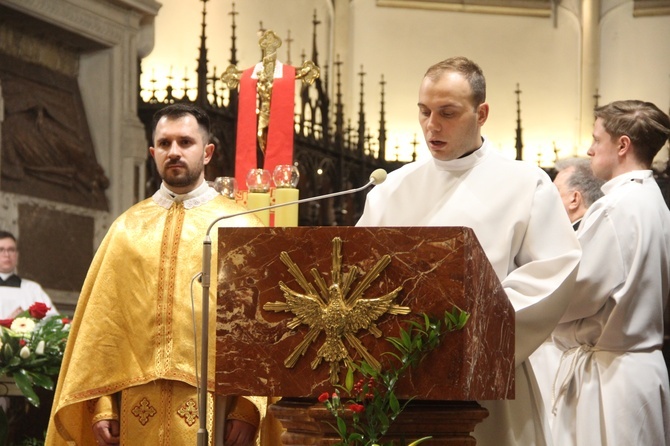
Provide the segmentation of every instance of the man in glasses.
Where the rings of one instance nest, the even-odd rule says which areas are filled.
[[[26,310],[34,303],[40,302],[50,307],[49,314],[56,314],[57,312],[50,298],[38,283],[18,276],[17,271],[19,256],[16,237],[11,233],[6,231],[0,230],[0,319],[10,319],[15,317],[20,313]]]

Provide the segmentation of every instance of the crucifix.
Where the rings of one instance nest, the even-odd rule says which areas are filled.
[[[236,178],[246,174],[248,168],[256,168],[256,150],[259,149],[263,156],[266,169],[271,170],[274,159],[288,160],[287,164],[292,164],[293,148],[293,129],[294,79],[301,79],[304,84],[311,85],[320,75],[320,69],[310,60],[304,61],[301,67],[292,67],[277,61],[277,51],[283,42],[273,30],[265,30],[258,42],[262,52],[262,61],[254,67],[243,71],[231,64],[221,76],[222,82],[230,89],[240,87],[240,105],[238,109],[238,134],[236,164]],[[245,139],[244,135],[248,134],[249,127],[254,127],[255,143]],[[249,108],[244,105],[245,97],[249,102]],[[251,164],[245,156],[253,158]],[[244,181],[237,180],[241,185]],[[244,169],[238,173],[238,168]],[[283,83],[277,83],[281,79]]]

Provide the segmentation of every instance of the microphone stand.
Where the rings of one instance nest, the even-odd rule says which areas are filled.
[[[362,191],[370,186],[382,183],[386,178],[386,172],[382,169],[377,169],[371,175],[368,183],[358,188],[282,203],[222,216],[215,219],[208,227],[203,244],[203,255],[201,279],[202,283],[202,293],[201,337],[201,370],[199,396],[199,429],[197,433],[197,446],[208,446],[209,435],[207,429],[207,414],[208,348],[209,304],[209,295],[211,276],[211,242],[210,232],[214,225],[221,220],[286,206],[305,203]]]

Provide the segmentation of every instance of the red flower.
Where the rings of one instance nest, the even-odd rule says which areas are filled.
[[[45,304],[41,302],[37,302],[29,307],[29,313],[33,318],[38,319],[43,319],[51,308]]]
[[[318,397],[318,401],[322,403],[328,400],[329,398],[329,394],[328,392],[324,392]]]
[[[19,341],[19,345],[22,347],[26,345],[27,343],[28,342],[24,339],[20,339]]]
[[[64,325],[70,323],[70,318],[69,320],[66,316],[65,318],[62,318],[61,320]]]
[[[359,413],[363,412],[365,408],[363,405],[353,403],[348,406],[348,409],[352,411],[352,412]]]
[[[11,328],[11,325],[14,319],[13,318],[11,319],[0,319],[0,326],[3,326],[7,328]]]

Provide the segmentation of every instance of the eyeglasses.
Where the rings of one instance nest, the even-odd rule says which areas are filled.
[[[12,247],[13,248],[0,248],[0,255],[2,255],[6,254],[11,255],[16,254],[18,250],[17,249]]]

